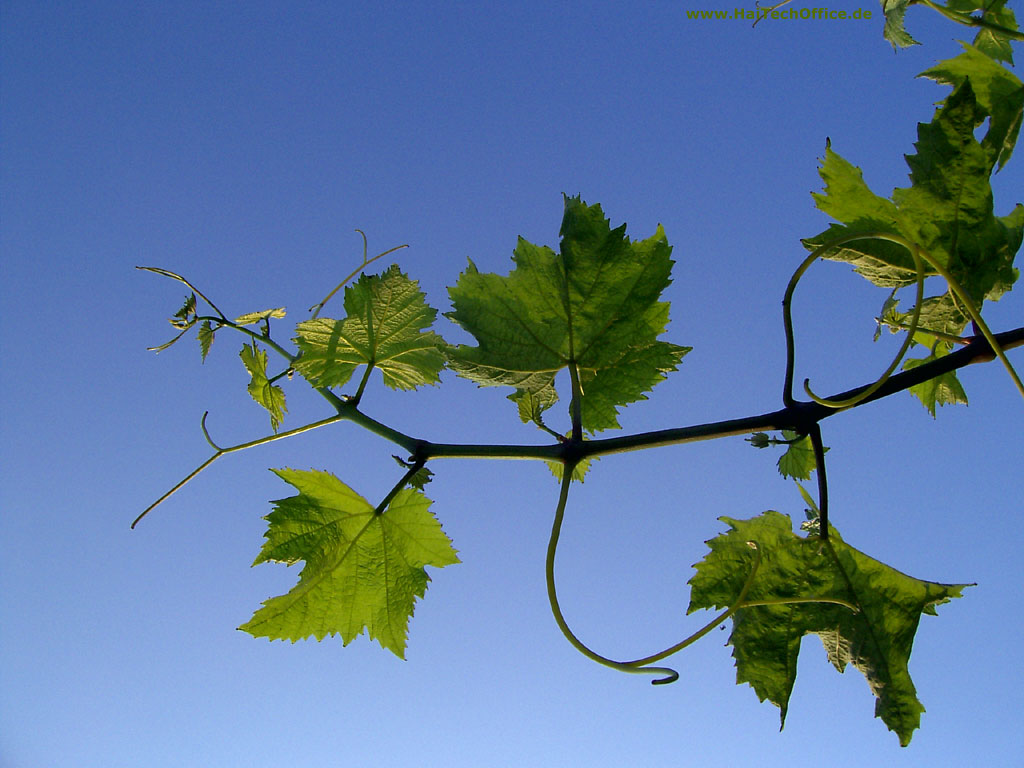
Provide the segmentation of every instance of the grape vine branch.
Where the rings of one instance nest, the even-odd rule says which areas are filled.
[[[926,0],[924,5],[961,24],[982,30],[962,53],[922,74],[953,90],[918,131],[916,154],[907,156],[911,185],[882,198],[867,187],[859,170],[827,145],[820,172],[826,188],[814,196],[817,207],[838,222],[802,243],[808,251],[786,288],[782,303],[786,350],[781,409],[737,418],[612,437],[595,436],[619,425],[617,415],[678,367],[690,349],[663,340],[670,305],[659,298],[670,282],[672,249],[660,225],[651,237],[634,241],[606,218],[600,206],[566,196],[558,251],[519,239],[509,275],[484,274],[471,262],[449,291],[453,309],[446,316],[475,338],[477,345],[451,345],[431,329],[437,316],[415,283],[393,264],[379,274],[366,274],[365,267],[407,246],[402,244],[369,258],[364,232],[362,262],[296,324],[292,350],[272,336],[271,325],[286,315],[283,306],[230,318],[186,277],[159,267],[138,268],[182,283],[190,292],[170,321],[178,332],[158,353],[195,328],[204,361],[221,331],[236,331],[246,338],[239,355],[250,378],[247,394],[269,414],[272,433],[224,447],[211,436],[204,412],[199,427],[214,453],[135,518],[133,526],[221,457],[345,421],[401,447],[401,477],[373,504],[327,471],[273,470],[298,493],[274,503],[257,562],[305,563],[293,590],[266,601],[240,629],[273,640],[340,635],[345,645],[362,633],[404,657],[409,619],[429,580],[425,569],[459,562],[424,493],[435,459],[519,459],[547,461],[561,484],[545,561],[546,590],[554,620],[568,642],[587,658],[618,671],[655,675],[654,684],[673,683],[680,674],[660,663],[729,619],[738,679],[778,706],[784,724],[801,638],[816,633],[840,672],[850,663],[863,673],[876,699],[875,712],[906,747],[924,712],[907,667],[919,619],[968,587],[914,579],[847,545],[831,523],[821,421],[899,392],[911,391],[934,416],[936,406],[967,402],[956,371],[998,358],[1023,398],[1024,386],[1005,351],[1024,345],[1024,327],[993,333],[982,316],[982,305],[1008,293],[1019,275],[1013,262],[1024,238],[1024,204],[996,217],[989,177],[1009,161],[1024,116],[1024,85],[1003,64],[1013,62],[1010,42],[1022,39],[1006,0],[951,0],[945,6]],[[713,618],[681,642],[634,660],[616,661],[595,651],[574,633],[561,611],[554,577],[557,548],[573,482],[581,482],[595,459],[611,454],[745,434],[756,448],[785,445],[779,472],[795,479],[808,509],[798,536],[789,517],[771,510],[749,520],[722,519],[730,529],[707,542],[710,552],[695,568],[688,611],[715,610]],[[874,381],[822,398],[804,381],[808,402],[794,398],[796,346],[791,308],[798,283],[810,267],[821,258],[847,263],[873,284],[891,290],[876,321],[878,329],[905,334],[895,358]],[[519,418],[555,439],[545,444],[442,443],[407,434],[367,414],[360,404],[375,369],[388,387],[404,391],[438,383],[445,368],[482,386],[510,387]],[[297,374],[328,402],[332,414],[302,426],[281,430],[287,410],[284,388]],[[915,43],[902,26],[907,0],[883,0],[887,37],[895,46]],[[555,429],[544,420],[559,399],[555,376],[564,369],[569,374],[568,429]],[[345,316],[338,321],[319,314],[343,287]],[[914,286],[910,311],[899,311],[899,291]],[[928,277],[942,279],[945,292],[925,296]],[[268,349],[284,360],[280,371],[268,371]],[[798,483],[816,473],[817,499]],[[353,394],[341,392],[362,366]],[[927,351],[925,357],[907,357],[915,346]]]

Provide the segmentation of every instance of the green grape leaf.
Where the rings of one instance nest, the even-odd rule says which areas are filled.
[[[204,363],[207,356],[213,343],[215,331],[212,328],[210,320],[206,320],[201,325],[198,332],[198,340],[200,345],[201,357]]]
[[[908,662],[921,613],[935,614],[935,606],[960,596],[967,584],[951,585],[919,580],[901,573],[847,545],[832,527],[828,540],[794,535],[790,517],[771,510],[751,520],[722,519],[731,530],[707,542],[711,552],[696,567],[688,611],[727,607],[734,603],[754,565],[756,554],[748,542],[755,543],[762,561],[742,606],[733,615],[733,630],[729,639],[736,662],[738,683],[749,683],[761,701],[767,699],[779,707],[783,726],[795,679],[801,639],[805,634],[818,634],[834,667],[842,673],[849,663],[863,673],[876,700],[875,713],[897,735],[902,746],[908,745],[924,710],[910,676]]]
[[[836,238],[879,231],[897,235],[921,246],[950,272],[980,310],[983,300],[997,300],[1011,289],[1019,274],[1012,263],[1024,237],[1024,206],[1018,205],[1007,217],[994,217],[990,175],[996,162],[1006,160],[1016,134],[1002,98],[1016,86],[1005,77],[999,78],[980,60],[981,54],[969,52],[924,74],[956,84],[954,92],[939,107],[931,123],[918,125],[917,153],[907,157],[912,186],[894,190],[891,202],[872,194],[863,181],[860,171],[828,148],[820,172],[826,184],[825,192],[814,196],[819,208],[842,222],[803,243],[813,250]],[[847,262],[874,284],[895,289],[914,283],[916,274],[910,253],[899,245],[879,240],[856,240],[831,250],[824,258]],[[944,295],[928,297],[922,302],[919,334],[914,341],[931,346],[937,340],[960,336],[970,316],[949,289]],[[973,134],[984,119],[988,109],[994,112],[984,147]],[[979,79],[982,98],[977,100],[972,87],[974,70],[988,75]],[[904,322],[911,313],[896,314],[893,301],[884,308]],[[925,268],[926,276],[936,271]]]
[[[321,641],[326,636],[340,634],[345,645],[366,630],[368,637],[404,659],[409,619],[413,614],[416,599],[424,596],[429,579],[424,566],[442,567],[459,562],[456,552],[429,508],[431,501],[417,490],[403,489],[397,493],[382,513],[329,472],[282,469],[272,471],[299,491],[297,495],[273,502],[274,510],[265,518],[269,524],[264,545],[253,565],[273,560],[290,565],[305,560],[297,585],[285,595],[268,599],[240,629],[258,637],[296,641],[312,636]]]
[[[434,472],[422,465],[407,481],[408,485],[418,490],[422,491],[427,484],[432,480]],[[403,459],[396,455],[392,455],[392,458],[401,466],[407,470],[412,468],[414,464]]]
[[[896,48],[903,48],[919,44],[906,31],[904,25],[904,17],[911,0],[880,0],[885,18],[884,37]]]
[[[393,265],[381,275],[362,275],[357,282],[345,288],[344,306],[348,316],[342,320],[319,318],[299,323],[295,341],[302,352],[294,367],[315,385],[328,387],[345,385],[360,364],[379,368],[386,386],[408,391],[424,384],[436,384],[444,364],[444,340],[434,332],[424,330],[433,324],[437,312],[427,305],[416,281],[411,280]]]
[[[949,0],[947,4],[950,9],[961,13],[972,14],[978,11],[984,20],[1010,31],[1018,31],[1016,20],[1013,11],[1005,6],[1007,0]],[[1005,33],[991,27],[982,27],[975,38],[974,46],[993,59],[1013,64],[1010,43],[1011,38]]]
[[[281,387],[270,383],[267,376],[267,351],[260,349],[254,341],[252,345],[244,345],[240,353],[241,359],[251,377],[248,387],[248,392],[254,400],[268,411],[273,429],[276,432],[282,422],[286,408],[285,396]]]
[[[618,426],[618,408],[638,400],[677,366],[690,348],[656,340],[668,324],[668,304],[657,300],[670,281],[671,249],[660,226],[651,238],[632,243],[625,235],[625,224],[612,230],[599,205],[588,206],[579,198],[566,197],[559,253],[520,238],[512,256],[516,266],[508,276],[480,273],[472,262],[449,291],[455,310],[447,315],[473,335],[479,346],[461,345],[450,350],[450,364],[458,374],[483,386],[512,386],[521,418],[541,424],[540,413],[556,401],[555,376],[562,368],[575,368],[581,385],[581,427],[591,433]]]
[[[832,224],[825,232],[804,241],[805,248],[812,250],[831,240],[863,232],[884,232],[902,234],[899,211],[894,203],[873,193],[863,179],[862,171],[828,147],[819,172],[825,184],[824,193],[811,193],[818,208],[843,224]],[[825,258],[851,263],[856,271],[877,286],[897,288],[915,283],[916,271],[912,256],[907,250],[898,244],[883,240],[866,239],[853,241],[830,251]]]
[[[986,134],[981,143],[993,165],[1001,169],[1010,158],[1021,127],[1022,115],[1024,111],[1024,84],[1012,73],[974,46],[962,42],[965,51],[955,58],[943,61],[919,75],[957,88],[969,78],[971,87],[980,106],[991,117]]]
[[[1009,248],[1013,239],[1019,240],[1019,233],[1012,233],[993,213],[993,200],[989,177],[995,161],[974,137],[974,130],[986,116],[975,98],[970,81],[966,80],[944,101],[932,123],[919,125],[916,155],[907,156],[912,187],[894,190],[893,197],[899,207],[905,234],[945,265],[979,307],[984,299],[994,300],[1010,289],[1017,276],[1012,265],[1016,249]]]
[[[196,308],[196,295],[193,293],[186,297],[182,306],[172,317],[169,321],[174,327],[183,330],[189,328],[195,322]]]
[[[954,371],[950,371],[917,385],[910,387],[911,394],[918,398],[934,418],[936,414],[936,405],[941,406],[948,404],[968,404],[968,398]],[[926,358],[910,358],[905,360],[903,364],[903,370],[909,370],[934,361],[948,353],[949,344],[937,344],[935,350]]]
[[[281,307],[256,312],[247,313],[235,319],[234,323],[240,326],[253,325],[270,318],[282,318],[286,316],[285,308]]]
[[[798,433],[788,430],[783,430],[783,436],[785,440],[797,440],[788,446],[787,450],[779,459],[777,465],[779,473],[784,477],[807,480],[816,469],[815,456],[810,438],[805,436],[797,441]],[[829,448],[825,446],[824,450],[827,454]]]

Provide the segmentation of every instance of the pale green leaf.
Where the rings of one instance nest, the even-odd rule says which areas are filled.
[[[285,595],[269,599],[241,629],[260,638],[298,640],[312,636],[321,641],[326,635],[340,635],[345,646],[362,632],[404,659],[409,619],[413,614],[416,599],[424,596],[429,579],[424,566],[442,567],[460,561],[429,507],[431,500],[415,489],[400,490],[381,514],[371,504],[329,472],[282,469],[274,472],[300,492],[295,496],[273,502],[275,508],[266,518],[269,524],[265,543],[254,565],[272,560],[289,564],[306,561],[296,586]]]
[[[934,419],[936,415],[936,406],[942,406],[948,404],[968,404],[968,398],[954,371],[950,371],[917,385],[910,387],[910,392],[922,402]],[[948,353],[948,345],[938,344],[933,352],[927,357],[922,359],[914,358],[906,359],[903,364],[903,370],[909,370],[934,361]]]
[[[777,465],[779,473],[785,477],[789,477],[806,480],[810,478],[811,473],[817,469],[812,443],[809,437],[805,436],[797,440],[798,433],[788,430],[783,430],[783,436],[784,440],[796,440],[788,445],[786,452],[779,459]],[[829,450],[826,446],[825,453]]]
[[[285,308],[281,307],[256,312],[248,313],[235,319],[234,324],[242,326],[256,324],[264,320],[271,318],[282,318],[286,316]]]
[[[202,362],[205,362],[205,359],[209,352],[213,342],[215,333],[209,320],[205,320],[201,325],[198,332],[198,340],[200,345]]]
[[[244,345],[240,353],[240,357],[251,377],[247,390],[254,400],[268,411],[273,429],[276,433],[283,420],[286,409],[285,395],[282,389],[268,380],[267,373],[267,352],[259,348],[255,342],[251,345]]]
[[[346,287],[344,305],[348,316],[343,320],[320,318],[299,323],[295,342],[303,352],[295,363],[296,369],[315,385],[328,387],[344,385],[360,365],[370,365],[380,370],[385,384],[396,389],[411,390],[421,385],[437,383],[445,361],[443,339],[432,331],[426,331],[435,319],[436,311],[427,305],[416,281],[411,280],[394,265],[381,275],[362,275],[356,283]]]

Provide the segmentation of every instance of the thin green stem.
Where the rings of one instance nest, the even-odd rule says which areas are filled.
[[[792,393],[793,376],[795,364],[795,345],[791,311],[792,297],[798,282],[809,267],[826,253],[849,242],[868,239],[886,240],[907,248],[914,260],[916,276],[917,296],[911,322],[911,327],[898,352],[883,374],[871,385],[851,397],[833,400],[818,397],[810,388],[809,380],[805,379],[804,388],[809,397],[818,404],[838,409],[851,407],[881,388],[894,371],[910,348],[920,315],[923,300],[924,280],[923,251],[915,244],[899,236],[880,231],[848,235],[829,241],[811,252],[794,273],[787,287],[783,301],[784,324],[786,339],[787,362],[784,383],[783,402],[787,407],[795,403]]]
[[[839,605],[848,609],[856,613],[860,612],[859,607],[847,601],[838,598],[814,596],[816,597],[792,597],[768,599],[763,599],[743,602],[742,609],[761,606],[794,604],[807,603],[823,603]]]
[[[226,322],[229,322],[223,313],[208,297],[185,278],[175,273],[165,269],[154,267],[136,266],[136,269],[147,271],[176,280],[184,284],[207,303],[217,313],[219,317],[213,319]]]
[[[400,245],[387,250],[371,258],[367,258],[367,239],[365,233],[359,229],[354,230],[361,235],[363,240],[363,259],[359,266],[344,278],[323,300],[308,309],[312,314],[311,319],[316,319],[324,306],[335,294],[361,271],[367,266],[382,257],[401,249],[408,247],[408,244]]]
[[[208,412],[203,415],[201,422],[201,427],[205,437],[211,446],[215,448],[215,453],[139,514],[131,524],[131,529],[154,509],[183,487],[216,460],[222,456],[304,433],[341,420],[346,417],[340,414],[296,428],[224,448],[218,447],[210,436],[205,424]]]
[[[918,326],[916,333],[923,333],[934,337],[939,340],[948,342],[952,344],[964,345],[968,343],[968,337],[961,336]],[[898,329],[903,330],[908,330],[912,327],[905,323],[897,321],[886,320],[881,318],[876,318],[876,323]]]
[[[290,353],[266,334],[257,332],[246,326],[240,325],[226,319],[210,316],[196,316],[196,323],[208,320],[216,322],[222,327],[228,327],[247,335],[254,340],[264,344],[279,354],[292,364],[299,356]]]
[[[678,674],[675,670],[664,667],[634,667],[607,658],[596,653],[579,640],[569,627],[563,615],[558,601],[554,577],[554,562],[574,466],[566,462],[563,471],[560,493],[546,555],[545,568],[547,592],[552,613],[559,629],[572,646],[585,656],[598,663],[628,673],[644,673],[662,675],[659,679],[652,681],[656,684],[672,682],[678,678]]]
[[[572,395],[570,403],[570,409],[572,424],[571,440],[577,443],[582,442],[583,437],[582,432],[582,398],[583,394],[577,364],[573,361],[568,364]]]
[[[368,363],[365,367],[365,371],[358,386],[356,393],[351,398],[349,402],[354,406],[357,406],[360,401],[370,376],[370,374],[374,367],[373,363]]]
[[[1001,345],[989,328],[969,295],[949,271],[926,252],[922,250],[921,255],[938,274],[945,279],[951,292],[959,298],[967,312],[988,343],[994,354],[1000,359],[1022,397],[1024,397],[1024,384],[1007,357]]]
[[[413,476],[423,468],[426,462],[422,460],[418,460],[413,462],[401,478],[375,508],[374,513],[376,515],[382,514],[397,494],[409,483]]]
[[[753,542],[747,542],[755,550],[756,556],[754,565],[735,603],[689,637],[666,650],[637,660],[623,662],[614,660],[597,653],[587,646],[573,633],[564,617],[558,600],[554,574],[554,563],[573,471],[575,466],[574,462],[566,462],[563,471],[559,500],[556,509],[546,555],[545,568],[547,592],[552,613],[556,623],[563,635],[574,648],[588,658],[607,667],[631,674],[653,674],[662,676],[651,682],[656,685],[674,682],[680,677],[676,670],[666,667],[649,666],[654,662],[678,652],[709,632],[739,609],[752,584],[761,561],[761,553]]]

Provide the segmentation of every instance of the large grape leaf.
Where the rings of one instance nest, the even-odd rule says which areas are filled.
[[[996,163],[1008,159],[1016,133],[1004,102],[999,97],[1013,85],[1005,78],[998,80],[976,52],[942,64],[925,75],[958,84],[938,110],[931,124],[919,124],[915,155],[907,156],[912,186],[894,190],[890,201],[873,193],[865,183],[860,170],[828,148],[821,169],[825,192],[813,195],[819,208],[841,222],[803,243],[812,250],[832,240],[861,233],[886,232],[918,244],[946,268],[980,308],[983,300],[997,300],[1011,289],[1019,274],[1012,264],[1024,236],[1024,206],[1019,205],[1006,217],[994,216],[990,176]],[[915,283],[916,272],[910,253],[904,247],[884,240],[861,239],[830,250],[824,257],[853,264],[855,270],[876,285],[896,289]],[[970,317],[949,289],[944,295],[927,297],[921,306],[920,330],[915,340],[942,354],[950,348],[948,337],[961,335]],[[986,72],[980,102],[965,72]],[[973,133],[989,113],[994,113],[982,143]],[[960,387],[953,374],[945,393]],[[897,319],[909,319],[910,311],[892,314]]]
[[[460,345],[450,351],[450,363],[457,373],[484,386],[512,386],[522,420],[541,423],[542,413],[559,399],[554,384],[557,371],[574,365],[581,383],[581,427],[591,433],[618,426],[618,408],[638,400],[677,366],[689,348],[657,340],[668,323],[668,304],[657,299],[670,281],[671,249],[660,226],[650,238],[632,243],[625,234],[625,224],[612,230],[599,205],[588,206],[578,198],[566,198],[559,253],[520,238],[512,256],[516,266],[508,276],[480,273],[472,262],[449,291],[455,310],[447,315],[475,336],[479,346]]]
[[[949,585],[919,580],[901,573],[845,544],[833,527],[828,540],[794,535],[789,517],[770,510],[751,520],[722,519],[731,529],[708,542],[711,552],[695,567],[689,611],[730,606],[736,600],[755,563],[756,555],[748,542],[755,543],[762,561],[741,608],[733,614],[733,630],[729,639],[736,662],[738,683],[748,682],[762,701],[768,699],[779,707],[783,725],[795,679],[801,639],[806,634],[818,634],[834,667],[842,673],[849,663],[864,674],[876,699],[875,713],[899,738],[901,745],[908,745],[923,711],[907,667],[921,613],[935,614],[935,606],[960,596],[965,585]]]
[[[327,635],[340,634],[345,645],[365,630],[369,637],[404,659],[408,621],[413,613],[415,600],[424,596],[429,578],[423,566],[442,567],[459,561],[450,541],[429,509],[430,499],[415,489],[400,490],[382,513],[329,472],[283,469],[272,471],[300,491],[298,495],[273,502],[275,508],[266,518],[269,524],[264,545],[253,565],[273,560],[290,564],[306,561],[296,586],[287,594],[267,600],[240,629],[260,638],[297,640],[312,636],[320,640]]]
[[[408,391],[424,384],[435,384],[445,363],[443,338],[431,331],[426,331],[436,318],[436,311],[427,305],[416,281],[411,280],[394,265],[381,275],[364,275],[353,285],[346,287],[344,305],[347,315],[343,320],[320,318],[303,322],[297,326],[296,343],[302,352],[294,367],[315,385],[328,387],[345,385],[359,365],[369,365],[379,369],[387,386]]]

